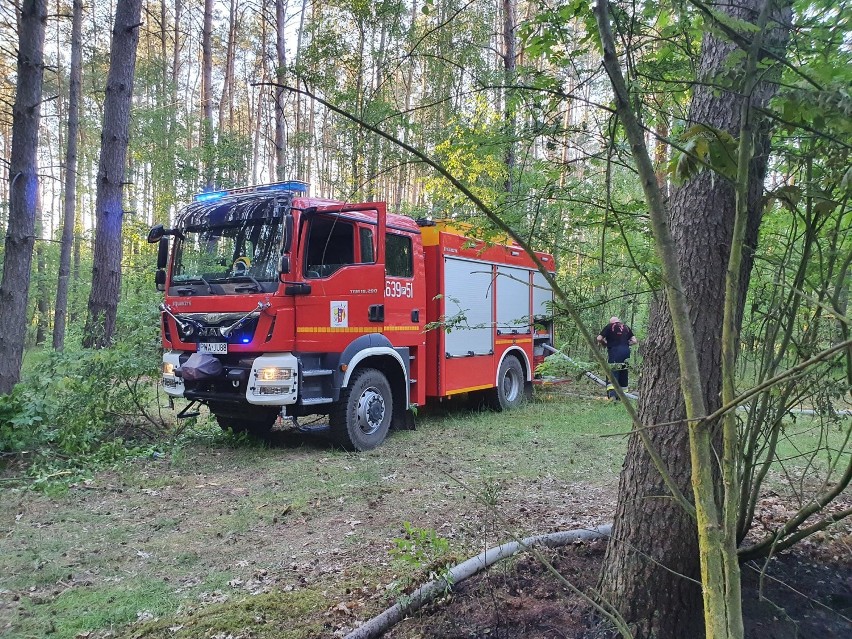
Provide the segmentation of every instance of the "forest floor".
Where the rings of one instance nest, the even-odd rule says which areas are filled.
[[[356,455],[334,450],[321,435],[276,434],[269,445],[260,446],[209,433],[153,457],[109,470],[62,490],[36,492],[27,487],[3,488],[0,503],[0,635],[10,638],[98,639],[103,637],[244,639],[341,637],[446,566],[517,536],[594,527],[611,521],[618,478],[629,423],[618,406],[595,400],[544,397],[514,413],[501,415],[454,410],[421,416],[417,431],[394,433],[377,451]],[[388,633],[393,638],[533,638],[582,637],[588,632],[588,610],[527,556],[500,563],[487,573],[457,585],[453,592]],[[766,566],[765,601],[754,599],[750,568],[745,571],[750,638],[852,636],[852,540],[848,523]],[[602,542],[578,544],[551,554],[557,568],[581,590],[594,586],[603,551]],[[769,494],[761,505],[764,521],[785,509],[785,498]],[[1,478],[8,487],[20,469],[11,464]]]
[[[536,558],[526,555],[518,560],[476,576],[456,586],[452,593],[405,620],[385,635],[386,639],[607,639],[618,635],[594,616],[589,604],[555,579]],[[852,634],[852,556],[847,537],[835,536],[830,540],[782,554],[764,565],[750,563],[743,568],[743,598],[745,637],[749,639],[848,639]],[[556,550],[546,550],[544,554],[553,567],[574,586],[587,593],[595,588],[606,545],[604,540],[578,543]]]

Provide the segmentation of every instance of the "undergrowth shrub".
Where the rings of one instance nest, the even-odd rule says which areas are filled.
[[[159,412],[156,391],[159,376],[160,356],[156,307],[152,304],[125,305],[120,323],[122,327],[115,345],[102,350],[68,349],[62,352],[46,351],[33,362],[11,394],[0,397],[0,450],[19,461],[28,476],[38,484],[57,478],[67,481],[130,456],[152,453],[155,443],[168,429],[168,423]]]

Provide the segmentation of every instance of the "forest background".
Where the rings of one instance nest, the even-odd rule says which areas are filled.
[[[790,407],[816,412],[820,432],[839,432],[844,446],[825,445],[804,454],[827,458],[826,471],[789,525],[763,549],[796,539],[804,522],[843,492],[849,480],[848,427],[840,412],[852,381],[848,320],[849,273],[852,256],[849,153],[852,116],[849,6],[830,2],[748,3],[746,17],[699,3],[611,4],[609,17],[630,93],[624,104],[613,106],[613,74],[601,65],[602,22],[581,2],[356,2],[218,1],[15,2],[0,8],[0,95],[7,107],[0,118],[0,156],[10,168],[9,180],[0,181],[0,227],[5,233],[3,295],[26,301],[20,344],[31,373],[18,385],[11,329],[1,335],[0,444],[14,455],[28,450],[27,469],[37,480],[64,477],[134,451],[123,436],[142,425],[155,430],[165,425],[147,410],[147,380],[158,375],[157,298],[152,282],[153,255],[143,239],[150,224],[170,222],[180,204],[199,191],[288,179],[307,180],[313,194],[347,200],[384,199],[392,212],[468,220],[487,233],[505,225],[534,247],[555,253],[559,267],[562,350],[586,369],[595,354],[581,330],[617,313],[641,335],[670,278],[658,251],[646,175],[637,175],[633,160],[644,152],[652,163],[656,187],[665,199],[705,180],[705,193],[741,178],[743,135],[711,121],[695,121],[689,105],[700,92],[749,96],[756,83],[772,84],[765,100],[750,107],[765,160],[754,227],[758,236],[739,304],[736,368],[727,370],[739,389],[756,387],[739,427],[740,540],[748,530],[752,508]],[[45,33],[38,99],[19,113],[37,106],[35,159],[38,181],[31,231],[23,229],[32,249],[25,277],[9,278],[18,227],[12,105],[23,95],[16,48],[40,40],[23,33],[39,22]],[[124,51],[133,62],[122,86],[132,93],[125,135],[107,135],[111,38],[113,56]],[[696,234],[688,248],[710,264],[744,241],[718,244]],[[98,191],[116,173],[121,209],[103,218]],[[774,13],[785,37],[753,53],[747,45],[770,32],[758,17]],[[126,139],[126,161],[106,171],[102,144]],[[735,46],[707,68],[707,34]],[[139,17],[115,29],[117,8],[133,8]],[[804,526],[823,528],[848,514],[848,509]],[[640,139],[627,126],[629,110],[640,118]],[[100,285],[112,259],[118,266],[110,286]],[[722,316],[704,307],[691,309],[696,327],[704,314]],[[673,221],[688,236],[690,221],[674,213]],[[42,4],[44,12],[27,22],[27,9]],[[13,317],[4,297],[3,321]],[[99,256],[98,246],[121,249]]]

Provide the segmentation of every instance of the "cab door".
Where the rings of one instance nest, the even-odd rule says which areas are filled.
[[[360,334],[383,332],[384,265],[380,262],[377,248],[378,216],[376,211],[354,211],[349,214],[345,211],[330,213],[317,213],[304,217],[300,230],[301,260],[300,268],[303,281],[310,286],[310,291],[296,297],[296,334],[297,350],[303,352],[339,353]]]

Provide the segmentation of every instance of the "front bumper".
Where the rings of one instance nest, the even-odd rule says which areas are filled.
[[[220,375],[197,381],[186,381],[181,377],[180,368],[192,353],[170,350],[163,353],[163,385],[166,393],[172,397],[182,397],[186,399],[222,403],[246,403],[263,406],[282,406],[297,403],[299,391],[299,372],[298,359],[290,353],[270,353],[251,358],[230,359],[222,357],[223,370]]]

